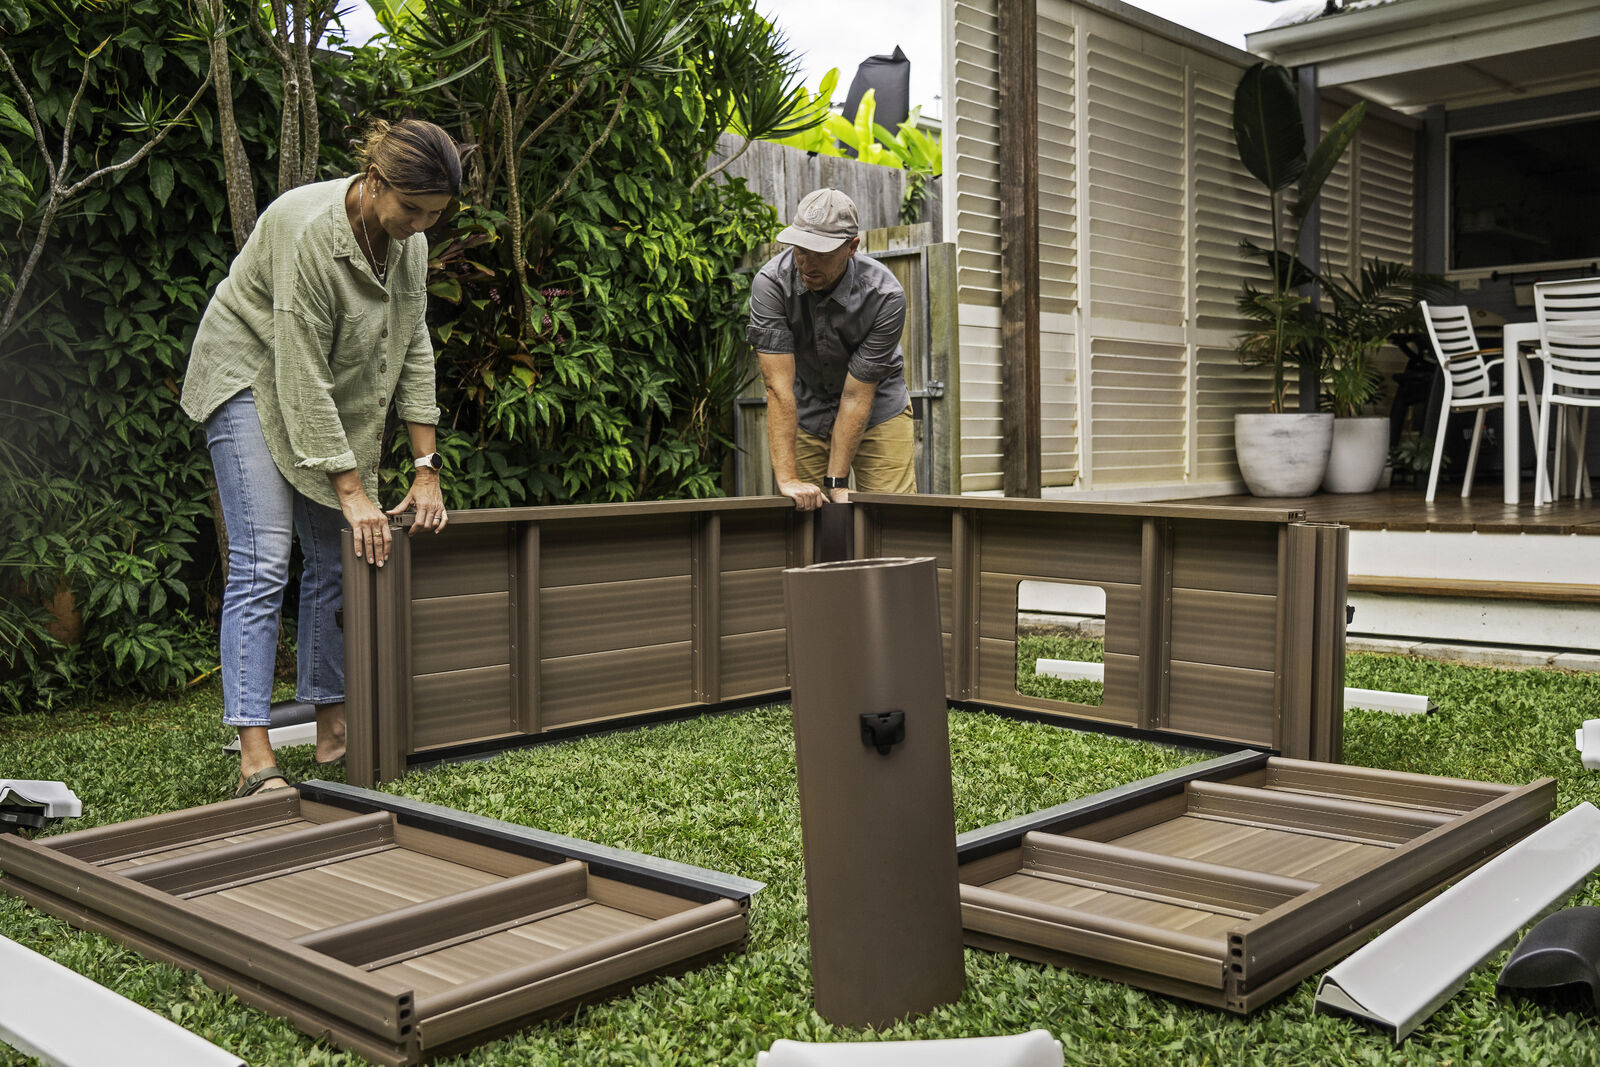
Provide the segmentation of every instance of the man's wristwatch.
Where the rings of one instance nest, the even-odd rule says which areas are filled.
[[[843,477],[824,476],[822,481],[824,489],[830,489],[847,488],[848,484],[848,475]]]
[[[414,462],[416,470],[430,469],[436,472],[441,471],[444,464],[442,456],[436,451],[426,455],[415,458]]]

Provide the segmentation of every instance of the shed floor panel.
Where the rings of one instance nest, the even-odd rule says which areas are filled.
[[[1173,904],[1109,890],[1092,889],[1021,871],[986,884],[983,888],[1041,902],[1091,915],[1122,920],[1171,931],[1179,931],[1200,936],[1225,938],[1227,931],[1239,921],[1236,916],[1218,913],[1206,908]]]
[[[1186,815],[1113,841],[1116,845],[1320,882],[1366,865],[1374,855],[1390,851],[1388,847],[1284,830],[1226,823]]]
[[[236,915],[274,933],[291,937],[500,881],[495,875],[407,849],[393,848],[195,897],[195,903],[216,915]]]
[[[586,907],[560,913],[534,923],[516,928],[508,933],[563,950],[569,949],[647,925],[654,920],[605,905],[595,904]]]
[[[260,841],[285,833],[315,825],[310,820],[295,818],[276,824],[176,846],[168,849],[155,850],[140,856],[97,865],[108,871],[122,871],[154,862],[181,856],[201,853],[245,841]]]

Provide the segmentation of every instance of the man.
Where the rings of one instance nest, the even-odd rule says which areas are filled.
[[[793,223],[777,236],[791,247],[767,262],[752,282],[747,339],[759,356],[766,391],[769,447],[777,488],[801,510],[814,510],[827,501],[845,502],[850,472],[854,471],[858,491],[914,493],[914,431],[900,345],[906,303],[903,289],[888,269],[870,257],[855,255],[859,245],[857,211],[852,199],[836,189],[823,188],[800,200]]]

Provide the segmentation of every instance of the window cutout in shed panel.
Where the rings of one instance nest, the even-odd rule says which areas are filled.
[[[1069,582],[1025,580],[1017,584],[1018,613],[1016,626],[1017,662],[1015,686],[1018,694],[1098,708],[1104,701],[1104,641],[1107,611],[1105,590],[1099,586]]]

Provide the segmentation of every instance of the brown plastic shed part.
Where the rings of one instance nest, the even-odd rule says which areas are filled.
[[[32,841],[0,835],[0,888],[83,928],[100,931],[149,957],[196,970],[211,984],[378,1064],[404,1065],[448,1053],[663,973],[673,973],[743,946],[749,897],[760,883],[334,783],[304,783],[289,790]]]
[[[948,730],[934,560],[925,558],[829,563],[784,571],[815,1008],[836,1025],[878,1026],[959,998],[964,981]]]
[[[782,586],[783,568],[850,558],[935,557],[947,697],[951,702],[1078,727],[1136,733],[1165,740],[1269,748],[1295,758],[1337,760],[1341,744],[1347,530],[1308,522],[1291,510],[854,493],[851,502],[800,513],[787,498],[747,498],[480,510],[455,513],[446,532],[407,538],[381,571],[356,560],[346,543],[345,616],[349,782],[362,786],[396,777],[412,766],[593,731],[784,699],[789,685]],[[1019,588],[1026,581],[1099,586],[1106,601],[1104,697],[1093,706],[1023,694],[1016,689]]]
[[[1250,1012],[1351,951],[1476,865],[1541,826],[1555,805],[1554,781],[1547,778],[1519,787],[1241,753],[962,836],[963,917],[968,944],[1078,970],[1240,1013]]]

